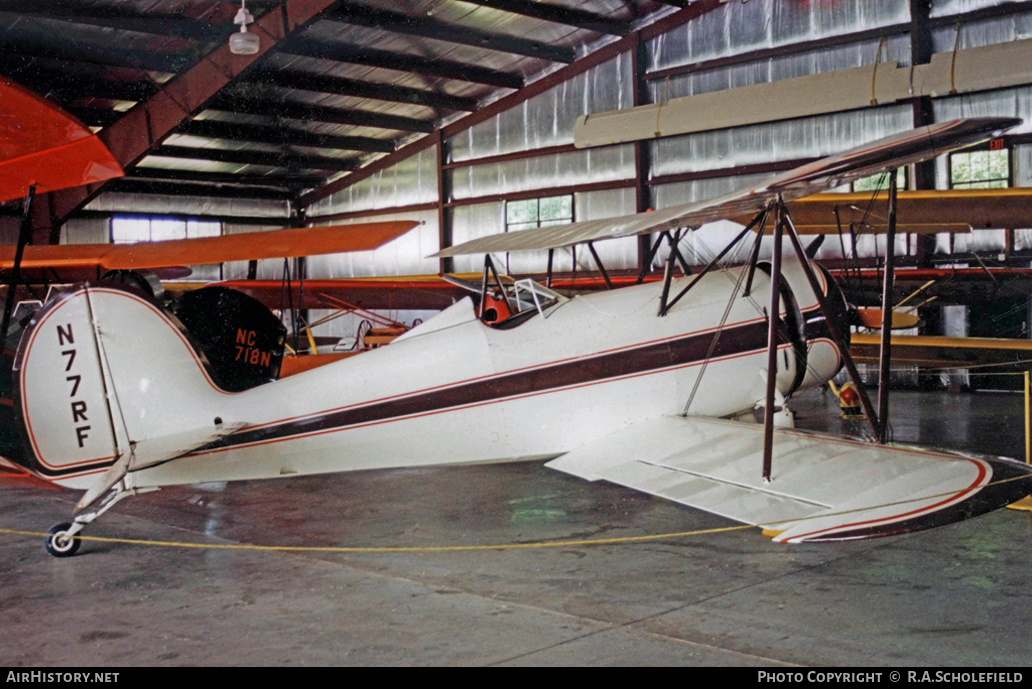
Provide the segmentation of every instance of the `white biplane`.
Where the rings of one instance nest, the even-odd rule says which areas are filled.
[[[778,428],[774,422],[786,398],[833,378],[847,358],[850,311],[833,279],[806,256],[784,207],[785,202],[984,140],[1019,122],[1012,119],[976,119],[942,123],[893,136],[813,163],[717,199],[634,216],[487,237],[444,250],[439,255],[557,248],[609,238],[659,232],[675,244],[681,230],[724,218],[757,214],[738,239],[756,230],[748,265],[675,278],[672,250],[664,281],[567,298],[534,281],[499,281],[488,258],[480,288],[383,348],[232,394],[215,386],[202,358],[174,319],[137,294],[112,288],[78,286],[40,309],[21,340],[15,366],[16,406],[25,440],[28,470],[49,481],[85,491],[72,522],[51,528],[46,548],[56,556],[74,554],[81,530],[122,498],[168,485],[425,465],[530,460],[591,480],[607,480],[766,529],[780,542],[830,541],[893,534],[953,522],[1006,505],[1032,491],[1031,470],[1012,460],[939,452]],[[758,262],[759,238],[774,228],[774,260]],[[730,415],[763,407],[765,424],[726,420]],[[787,234],[795,253],[781,261],[782,233]],[[865,405],[876,431],[879,420],[865,397]]]

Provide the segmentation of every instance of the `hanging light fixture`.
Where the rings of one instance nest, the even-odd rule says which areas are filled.
[[[231,35],[229,41],[230,53],[238,55],[252,55],[258,52],[260,45],[259,35],[248,33],[247,29],[247,25],[253,23],[254,19],[251,13],[246,9],[245,0],[241,0],[241,8],[237,13],[234,19],[234,24],[240,25],[240,31]]]

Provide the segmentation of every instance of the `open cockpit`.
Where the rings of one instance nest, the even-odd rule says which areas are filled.
[[[499,329],[510,329],[520,325],[538,314],[545,318],[568,298],[529,278],[515,280],[508,276],[498,274],[490,257],[485,258],[485,267],[480,284],[450,275],[443,275],[444,280],[470,291],[478,318],[488,326]]]

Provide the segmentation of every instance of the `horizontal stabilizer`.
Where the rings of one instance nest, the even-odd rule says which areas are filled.
[[[701,418],[666,417],[643,422],[609,435],[549,462],[546,466],[590,480],[605,480],[778,533],[775,540],[782,542],[809,542],[853,539],[895,534],[951,523],[1006,505],[1032,491],[1032,469],[1012,460],[958,455],[920,449],[870,444],[851,439],[787,429],[775,429],[771,481],[762,478],[763,427],[759,425]]]
[[[247,424],[240,422],[232,424],[224,424],[214,428],[196,429],[134,442],[129,453],[122,456],[108,470],[82,497],[76,507],[77,512],[83,510],[105,494],[129,472],[143,469],[174,460],[244,428]]]
[[[62,487],[38,476],[0,455],[0,487],[27,488],[38,488],[52,490],[62,490]]]

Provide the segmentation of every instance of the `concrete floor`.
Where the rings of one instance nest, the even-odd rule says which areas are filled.
[[[0,532],[0,666],[400,665],[1022,666],[1032,662],[1027,630],[1032,626],[1032,600],[1027,593],[1032,560],[1030,513],[1006,510],[935,531],[857,543],[801,546],[775,545],[753,528],[697,535],[689,532],[735,526],[732,522],[613,486],[589,484],[533,464],[370,472],[266,482],[172,488],[123,502],[87,531],[88,536],[232,546],[410,546],[403,552],[338,552],[195,548],[87,541],[74,558],[56,559],[44,553],[41,537]],[[1023,454],[1020,395],[904,393],[894,397],[895,439],[1015,456]],[[77,494],[11,489],[0,491],[0,530],[42,531],[68,517]],[[442,551],[431,548],[653,536],[655,540],[597,545]],[[800,427],[827,427],[829,397],[817,390],[796,403]]]

